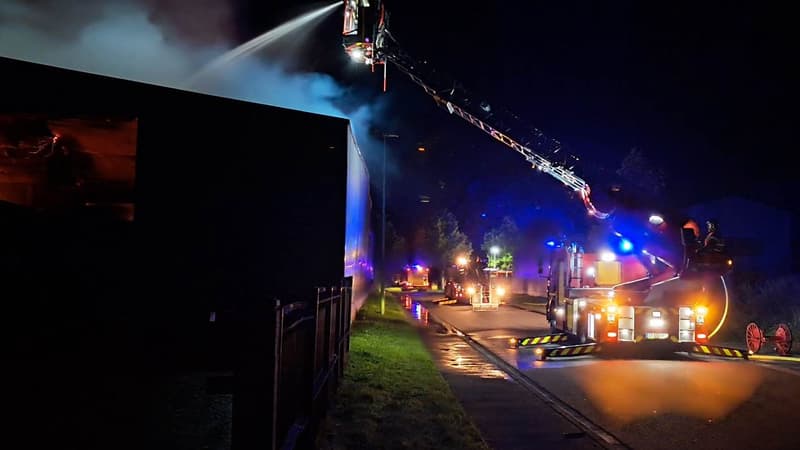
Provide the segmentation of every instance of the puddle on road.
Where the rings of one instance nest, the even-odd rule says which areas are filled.
[[[427,308],[423,307],[421,303],[417,301],[414,301],[410,295],[401,295],[401,302],[406,310],[410,311],[413,318],[420,323],[425,326],[429,326],[429,313]]]
[[[482,357],[468,344],[460,340],[454,340],[441,350],[445,350],[449,353],[440,356],[447,366],[463,374],[478,376],[482,378],[499,379],[510,379],[507,375],[488,362],[484,361]]]
[[[492,379],[510,379],[507,375],[485,360],[468,344],[459,338],[453,337],[438,343],[437,348],[430,349],[432,356],[440,361],[451,370],[460,374]],[[414,319],[424,326],[432,328],[440,334],[447,334],[447,330],[440,324],[430,319],[429,312],[420,302],[416,301],[409,295],[402,295],[400,301],[404,308],[409,311]]]

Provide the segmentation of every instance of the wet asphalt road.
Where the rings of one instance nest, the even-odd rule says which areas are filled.
[[[468,305],[440,305],[433,302],[440,293],[412,294],[411,301],[427,309],[424,313],[431,321],[441,320],[464,332],[495,355],[518,369],[528,378],[630,447],[638,449],[728,449],[749,448],[800,449],[800,363],[762,362],[689,356],[677,354],[663,359],[604,359],[597,356],[584,356],[568,359],[537,361],[531,348],[513,349],[508,346],[508,338],[548,334],[549,329],[543,315],[504,305],[497,311],[473,312]]]

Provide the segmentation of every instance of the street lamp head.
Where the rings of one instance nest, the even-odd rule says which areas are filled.
[[[657,214],[651,214],[648,219],[651,224],[656,226],[660,225],[664,223],[664,219],[661,215]]]
[[[498,255],[500,251],[500,248],[497,246],[492,246],[490,249],[490,253],[493,255]]]
[[[466,257],[462,256],[461,256],[457,258],[457,265],[461,266],[465,266],[467,263],[468,262]]]

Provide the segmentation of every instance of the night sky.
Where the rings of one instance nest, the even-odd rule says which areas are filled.
[[[464,7],[464,1],[419,2],[388,2],[393,33],[407,51],[452,75],[472,91],[519,114],[523,119],[565,143],[585,161],[574,169],[598,191],[610,182],[604,174],[614,173],[627,151],[635,146],[666,172],[671,206],[684,206],[726,195],[740,195],[798,212],[792,193],[795,168],[786,159],[794,152],[797,90],[793,58],[798,54],[795,33],[786,8],[725,2],[643,4],[639,2],[482,2],[483,7]],[[493,216],[561,205],[568,196],[555,180],[531,172],[522,157],[446,111],[438,109],[422,90],[390,66],[388,106],[378,125],[402,136],[390,145],[391,157],[400,167],[390,178],[390,208],[402,213],[446,206],[457,211],[465,223],[485,212]],[[362,95],[380,95],[381,75],[355,70],[338,46],[339,12],[319,27],[318,33],[332,36],[307,47],[302,68],[330,73]],[[284,17],[276,8],[263,7],[239,28],[254,34]],[[432,204],[413,204],[419,193],[431,195]],[[426,145],[426,153],[415,151],[419,144]]]
[[[388,1],[392,33],[409,53],[452,75],[472,92],[521,116],[524,121],[566,144],[583,161],[574,168],[600,194],[606,192],[623,157],[635,146],[667,175],[667,194],[658,200],[672,207],[682,207],[728,195],[743,196],[797,213],[800,209],[793,195],[795,167],[789,161],[796,148],[797,71],[792,69],[799,41],[788,6],[730,2],[521,2],[481,2],[479,8],[460,1],[414,2]],[[381,93],[381,76],[351,62],[341,48],[341,8],[321,22],[253,56],[262,61],[278,62],[293,73],[328,74],[337,84],[336,98],[329,100],[346,114],[368,104],[372,137],[395,132],[401,139],[389,140],[389,214],[404,228],[446,207],[454,211],[475,241],[507,213],[524,225],[537,216],[580,214],[583,206],[551,177],[532,171],[521,156],[441,108],[403,74],[389,66],[389,93]],[[162,35],[158,43],[172,45],[170,52],[152,53],[177,73],[183,67],[163,57],[178,48],[217,45],[228,49],[327,2],[272,2],[260,0],[108,0],[89,0],[74,7],[51,0],[28,4],[15,0],[0,8],[0,34],[26,10],[25,25],[59,38],[58,43],[70,42],[111,10],[106,5],[135,5]],[[380,178],[380,139],[360,139],[375,184]],[[262,89],[275,92],[291,89],[276,81]],[[130,70],[145,70],[155,64],[140,63]],[[119,46],[126,46],[126,35],[118,32]],[[430,196],[431,203],[419,203],[419,195]],[[196,63],[198,53],[180,63]],[[114,13],[129,14],[123,7]]]

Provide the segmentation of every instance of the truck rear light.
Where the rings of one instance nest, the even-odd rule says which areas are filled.
[[[704,333],[698,333],[697,335],[697,339],[700,340],[705,340],[707,339],[707,335]]]
[[[619,323],[616,320],[616,307],[611,308],[609,306],[607,316],[608,321],[605,328],[606,340],[609,342],[618,342]]]

